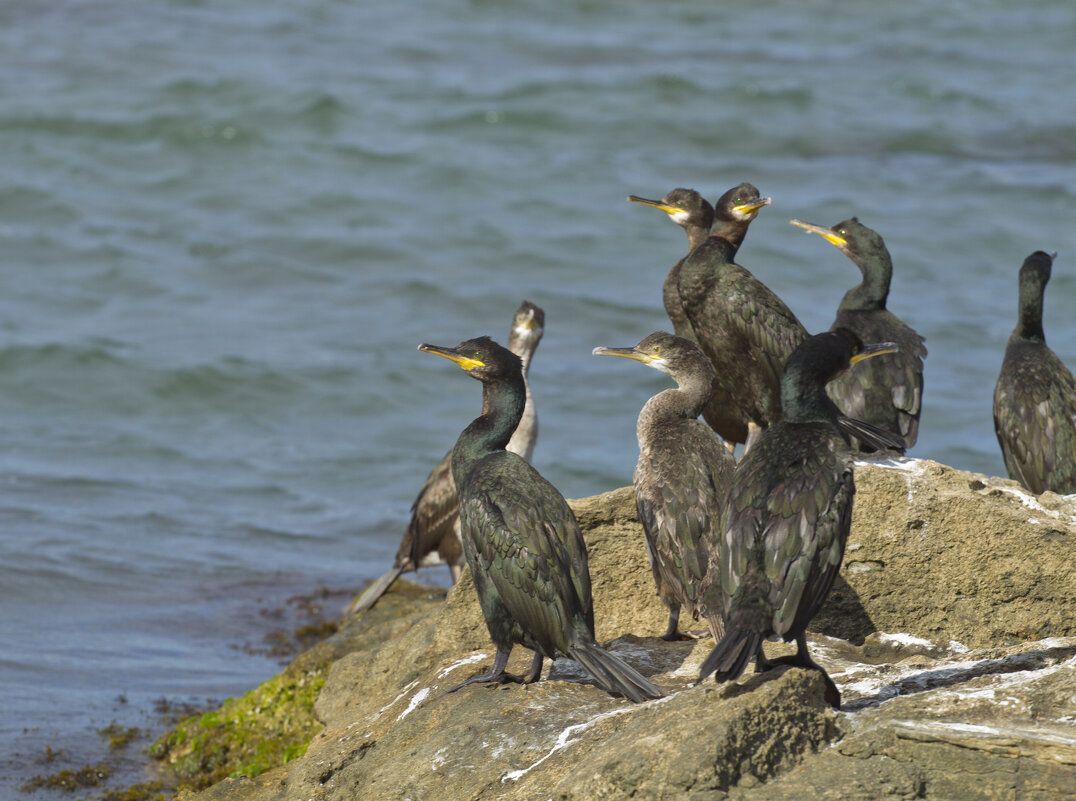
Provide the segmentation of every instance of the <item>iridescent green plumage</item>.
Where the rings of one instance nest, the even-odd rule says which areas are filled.
[[[849,367],[851,360],[893,351],[891,347],[866,346],[850,331],[840,329],[808,338],[792,353],[782,377],[781,398],[785,418],[764,431],[737,465],[725,510],[725,529],[716,564],[725,601],[726,634],[702,664],[700,678],[716,671],[718,682],[737,678],[753,658],[761,670],[772,665],[763,658],[762,641],[774,635],[798,644],[796,656],[777,661],[822,670],[810,659],[805,638],[806,627],[828,594],[841,563],[851,520],[854,485],[852,451],[838,425],[838,410],[825,392],[825,384]],[[839,692],[826,675],[828,701],[839,706]]]
[[[793,224],[820,235],[839,249],[858,266],[863,276],[862,282],[848,291],[842,299],[832,328],[848,328],[866,342],[889,341],[897,343],[900,352],[887,359],[875,360],[834,380],[828,387],[828,392],[844,414],[900,435],[908,449],[917,441],[923,386],[923,360],[927,354],[923,338],[886,308],[892,274],[892,261],[882,237],[853,217],[829,228],[793,220]],[[868,445],[862,450],[873,451]]]
[[[400,543],[392,568],[372,583],[349,607],[348,613],[356,613],[372,607],[401,574],[429,565],[448,564],[455,583],[465,562],[459,531],[459,513],[449,451],[430,473],[411,506],[411,517]],[[526,403],[523,415],[507,447],[529,461],[533,453],[538,431],[537,415],[529,386],[526,380],[531,360],[544,333],[544,310],[529,301],[524,300],[514,315],[507,348],[520,357],[526,389]]]
[[[595,348],[594,354],[626,357],[669,374],[679,385],[655,395],[645,404],[638,418],[637,431],[640,453],[634,476],[635,499],[659,596],[669,609],[669,620],[664,639],[676,639],[681,606],[696,619],[703,614],[715,638],[723,635],[719,591],[715,586],[711,592],[708,567],[720,535],[720,516],[736,461],[711,429],[697,418],[711,395],[714,369],[693,342],[664,332],[654,332],[632,348]]]
[[[995,429],[1009,476],[1037,495],[1048,490],[1062,494],[1076,493],[1076,378],[1046,344],[1042,321],[1044,291],[1051,274],[1053,256],[1037,250],[1026,259],[1020,271],[1019,286],[1019,320],[1008,341],[994,396],[994,413]]]
[[[449,358],[483,384],[483,412],[462,433],[452,451],[452,467],[459,502],[462,544],[489,632],[498,651],[492,669],[452,689],[476,682],[535,681],[540,677],[543,658],[571,657],[581,663],[603,689],[640,701],[661,696],[661,692],[630,666],[600,648],[594,640],[594,620],[586,547],[576,519],[561,494],[520,456],[504,449],[524,412],[525,390],[519,358],[485,336],[448,348],[422,344],[419,349]],[[531,667],[522,677],[505,673],[509,653],[516,642],[536,651]]]

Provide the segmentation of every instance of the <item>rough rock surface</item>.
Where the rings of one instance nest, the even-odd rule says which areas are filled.
[[[473,686],[447,696],[445,689],[490,666],[493,654],[469,579],[462,580],[441,605],[388,636],[391,619],[357,632],[357,620],[338,633],[354,649],[335,660],[314,709],[324,726],[303,757],[252,779],[228,779],[189,799],[287,799],[746,799],[1068,799],[1076,795],[1076,496],[1030,496],[1010,481],[965,473],[922,460],[859,464],[855,513],[842,579],[813,629],[812,651],[842,689],[844,705],[836,712],[825,706],[817,674],[784,668],[723,685],[693,683],[713,641],[661,642],[666,614],[653,589],[629,488],[573,503],[588,540],[599,638],[665,690],[667,697],[638,706],[602,693],[570,659],[548,665],[540,683],[526,688]],[[517,647],[508,670],[522,671],[530,654]],[[768,644],[772,656],[789,648]]]

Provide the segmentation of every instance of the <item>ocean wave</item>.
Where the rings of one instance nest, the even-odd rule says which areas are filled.
[[[79,411],[153,418],[178,414],[185,416],[232,414],[251,416],[290,412],[298,405],[331,413],[347,402],[347,391],[359,379],[356,373],[345,367],[315,365],[284,369],[241,357],[226,356],[209,363],[186,365],[146,364],[134,347],[118,344],[86,345],[52,344],[34,345],[10,345],[0,348],[0,371],[8,385],[4,398],[7,408],[15,404],[31,408],[60,406]]]

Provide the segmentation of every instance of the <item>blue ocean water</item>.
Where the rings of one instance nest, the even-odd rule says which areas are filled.
[[[459,0],[374,5],[325,0],[130,3],[114,0],[0,7],[0,243],[0,744],[0,795],[12,797],[50,743],[85,763],[108,721],[133,722],[159,698],[194,699],[239,693],[278,670],[275,661],[231,646],[257,640],[269,625],[256,610],[317,586],[357,587],[389,565],[422,479],[479,409],[479,388],[446,363],[415,352],[418,342],[449,344],[483,333],[504,339],[512,313],[524,297],[545,308],[548,328],[530,373],[542,426],[534,464],[571,498],[629,484],[636,455],[634,416],[664,378],[592,358],[594,345],[629,345],[668,324],[659,301],[662,278],[687,247],[682,233],[659,214],[623,200],[689,185],[711,198],[747,179],[775,200],[754,223],[738,259],[777,292],[812,331],[825,329],[859,272],[834,247],[787,224],[792,216],[829,225],[854,214],[884,235],[896,265],[889,307],[927,338],[926,395],[917,455],[991,475],[1005,472],[992,430],[991,393],[1016,310],[1016,270],[1032,250],[1059,251],[1046,301],[1046,337],[1064,362],[1076,368],[1076,97],[1075,7],[1063,0],[800,4],[779,0],[726,8],[686,1],[558,6]]]

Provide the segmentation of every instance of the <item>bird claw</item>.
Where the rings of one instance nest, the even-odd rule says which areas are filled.
[[[515,683],[526,684],[525,677],[512,674],[503,671],[497,672],[492,671],[474,676],[465,681],[446,690],[446,694],[455,692],[460,689],[470,684],[483,683],[500,684]]]

